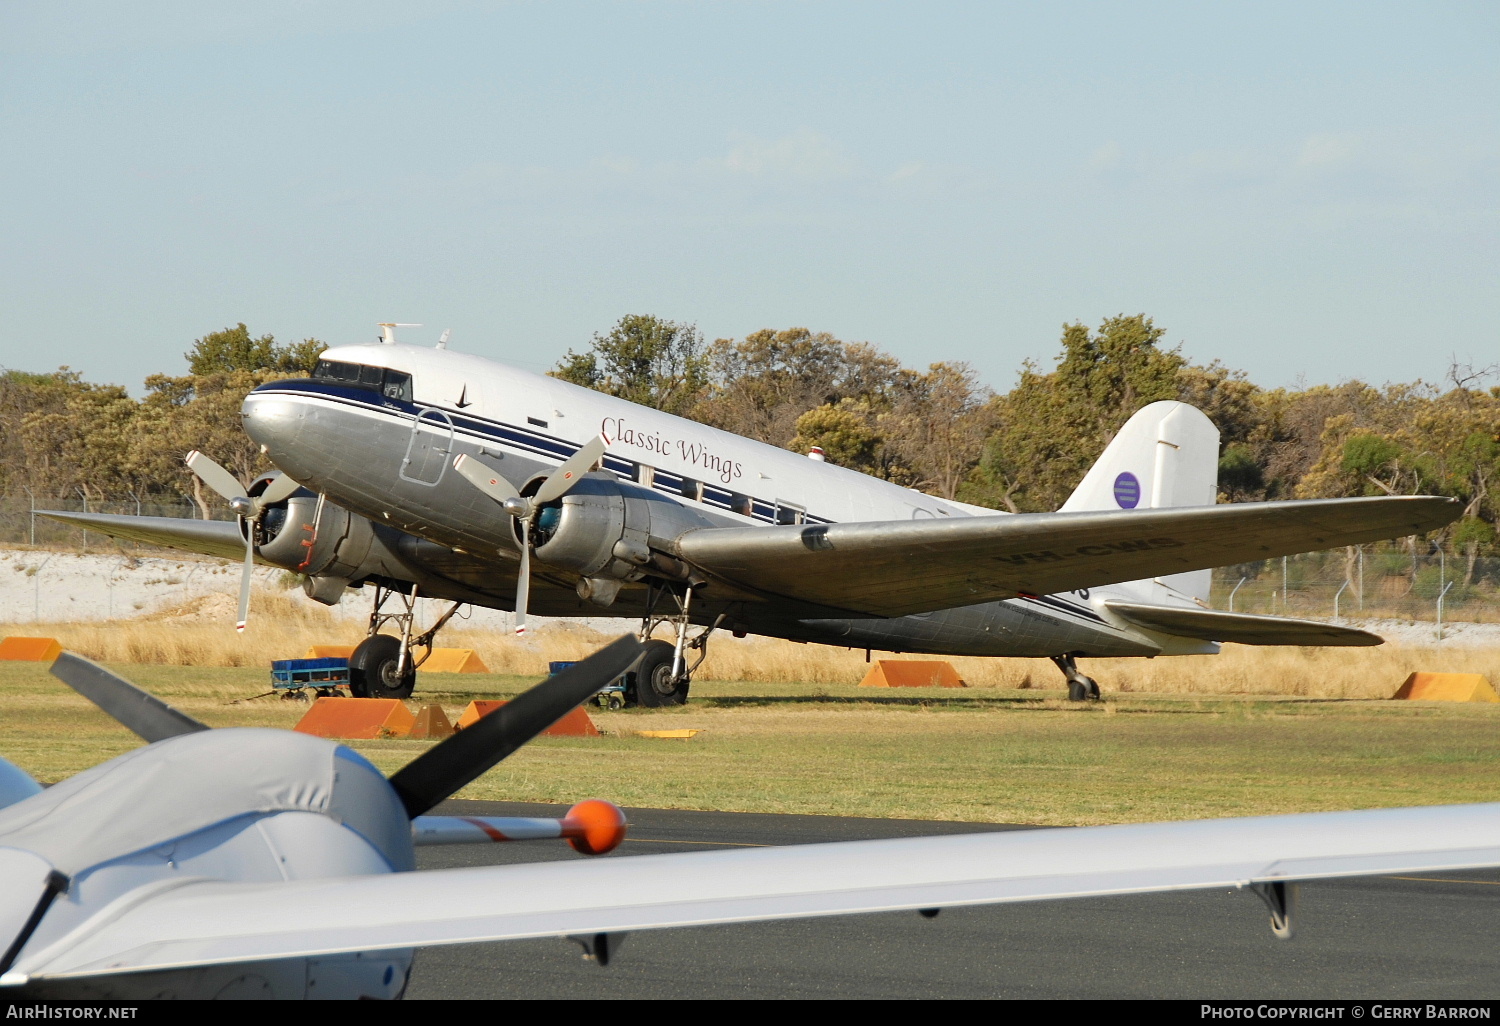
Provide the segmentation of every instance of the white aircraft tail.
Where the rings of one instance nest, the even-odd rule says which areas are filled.
[[[1060,512],[1165,508],[1210,505],[1216,503],[1219,430],[1205,414],[1186,403],[1162,400],[1144,407],[1128,420],[1062,507]],[[1202,570],[1118,586],[1120,590],[1145,598],[1157,583],[1182,596],[1207,602],[1212,571]]]

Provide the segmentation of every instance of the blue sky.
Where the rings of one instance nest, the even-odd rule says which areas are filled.
[[[380,319],[422,322],[413,342],[453,328],[452,346],[540,370],[629,312],[696,322],[709,338],[798,325],[876,344],[912,365],[967,359],[993,387],[1009,388],[1023,359],[1051,360],[1063,322],[1146,311],[1194,361],[1221,360],[1266,385],[1443,377],[1451,356],[1484,364],[1500,357],[1500,6],[1475,3],[979,3],[98,3],[4,0],[0,15],[0,365],[41,371],[62,364],[136,388],[147,373],[178,370],[192,338],[238,321],[283,339],[368,340]]]

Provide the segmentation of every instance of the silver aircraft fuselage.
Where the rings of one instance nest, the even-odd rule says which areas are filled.
[[[650,535],[667,541],[697,528],[971,517],[996,512],[939,498],[570,384],[458,352],[396,344],[370,344],[329,349],[323,359],[409,374],[406,387],[385,389],[345,381],[302,379],[265,384],[247,396],[242,409],[245,430],[277,467],[328,500],[390,529],[391,546],[423,594],[511,610],[519,547],[514,521],[453,470],[458,454],[480,458],[517,484],[549,471],[601,431],[611,442],[603,464],[624,490],[650,504]],[[978,656],[1141,656],[1218,651],[1213,643],[1155,634],[1112,617],[1102,603],[1106,588],[1060,595],[1025,597],[893,618],[822,617],[764,602],[706,599],[695,607],[694,621],[708,624],[728,609],[736,631],[856,648]],[[535,562],[531,611],[549,616],[642,616],[647,590],[627,586],[607,609],[582,600],[573,590],[577,577]],[[1152,600],[1149,580],[1119,587],[1137,599]]]

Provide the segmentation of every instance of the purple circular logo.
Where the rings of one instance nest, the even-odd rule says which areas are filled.
[[[1138,504],[1141,497],[1141,489],[1139,481],[1134,474],[1127,471],[1117,475],[1113,485],[1113,492],[1115,500],[1120,507],[1126,509],[1134,509]]]

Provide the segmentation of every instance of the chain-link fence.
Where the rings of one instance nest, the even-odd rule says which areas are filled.
[[[1318,618],[1400,618],[1426,620],[1500,621],[1500,558],[1467,556],[1439,550],[1424,542],[1400,541],[1329,550],[1215,569],[1211,603],[1216,608],[1243,612]],[[0,496],[0,544],[137,553],[154,551],[151,546],[117,540],[34,515],[34,509],[197,518],[200,512],[192,502],[139,502],[133,499],[91,502],[82,499],[40,498]],[[215,501],[214,519],[232,519],[232,514]]]
[[[1242,612],[1317,618],[1399,618],[1425,620],[1444,619],[1487,622],[1500,620],[1500,559],[1449,553],[1419,541],[1414,553],[1409,543],[1386,543],[1315,552],[1221,568],[1213,573],[1212,606]]]

